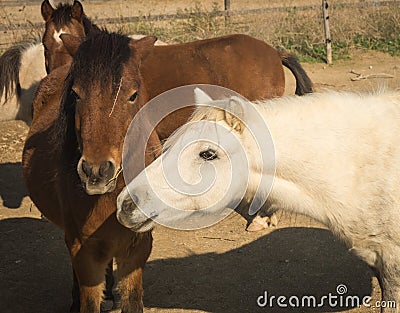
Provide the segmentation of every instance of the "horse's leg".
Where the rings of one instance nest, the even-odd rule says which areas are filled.
[[[105,274],[108,262],[109,261],[101,262],[95,259],[95,253],[86,253],[86,251],[73,259],[73,264],[79,284],[80,290],[80,313],[99,313],[105,282]]]
[[[75,313],[80,311],[80,299],[79,284],[74,270],[73,273],[73,279],[72,298],[72,304],[69,311]]]
[[[106,269],[112,257],[107,255],[104,250],[100,251],[98,249],[104,246],[98,243],[93,244],[90,240],[86,241],[82,246],[77,239],[68,240],[66,234],[66,242],[71,256],[73,269],[76,276],[76,279],[79,284],[80,302],[80,313],[100,313],[100,308],[101,300],[103,296]]]
[[[118,270],[119,283],[118,285],[121,296],[121,313],[143,313],[143,304],[142,299],[143,295],[142,280],[142,275],[143,269],[151,251],[152,245],[152,237],[151,232],[139,233],[134,241],[134,245],[127,250],[125,255],[120,255],[116,258]]]
[[[113,267],[113,260],[111,260],[108,264],[106,270],[106,279],[105,288],[103,292],[104,294],[103,302],[104,302],[106,307],[108,308],[109,307],[113,308],[114,306],[114,301],[113,288],[114,284]]]
[[[393,273],[388,273],[387,271],[380,275],[378,275],[378,278],[381,289],[382,295],[381,309],[381,313],[400,313],[400,279],[398,269],[396,269],[397,275]]]
[[[265,229],[271,227],[277,226],[278,222],[278,220],[276,215],[277,209],[275,208],[269,207],[264,205],[257,214],[249,223],[246,229],[247,231],[252,232],[253,232]]]
[[[112,301],[112,302],[111,306],[114,307],[114,301],[113,288],[114,284],[113,267],[113,261],[111,260],[108,265],[106,271],[106,281],[105,288],[103,292],[104,296],[103,300],[106,301]],[[80,311],[80,299],[79,284],[75,273],[73,270],[73,277],[72,300],[72,304],[70,310],[70,312],[76,313]]]
[[[381,309],[381,313],[400,313],[400,248],[387,242],[385,246],[381,247],[385,248],[379,255],[375,251],[372,253],[368,253],[369,250],[362,250],[358,249],[354,252],[371,266],[375,274],[378,279],[382,294]]]

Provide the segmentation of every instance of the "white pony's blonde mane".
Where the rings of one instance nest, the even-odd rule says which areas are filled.
[[[355,92],[330,90],[316,93],[308,94],[305,96],[285,96],[277,98],[251,102],[260,112],[264,113],[273,112],[276,108],[278,109],[284,107],[288,109],[296,108],[301,109],[302,104],[306,105],[306,103],[315,103],[320,101],[333,102],[332,99],[342,98],[347,101],[348,100],[358,98],[383,97],[387,98],[390,102],[394,102],[398,103],[400,95],[400,88],[395,90],[390,90],[384,85],[379,85],[376,90]],[[207,105],[198,105],[188,121],[189,122],[195,122],[203,120],[216,121],[224,121],[226,116],[223,111],[223,109]]]
[[[288,96],[260,101],[251,102],[261,114],[266,117],[275,115],[277,111],[297,112],[299,115],[314,111],[321,110],[320,105],[333,106],[345,106],[353,100],[360,100],[360,98],[368,98],[375,97],[380,98],[385,97],[388,102],[396,103],[400,103],[400,90],[389,90],[384,86],[379,86],[376,90],[365,92],[331,91],[326,91],[305,95],[307,96]],[[226,121],[226,115],[221,104],[223,100],[228,104],[229,99],[215,101],[220,102],[218,107],[211,105],[198,105],[188,121],[188,124],[205,120],[218,122],[221,121]],[[187,127],[184,126],[175,131],[166,141],[163,146],[163,151],[167,150],[170,146],[174,145],[181,136],[185,134]],[[304,108],[304,106],[310,107],[306,110]],[[351,108],[349,108],[349,114],[351,114]],[[360,101],[355,102],[360,103]]]

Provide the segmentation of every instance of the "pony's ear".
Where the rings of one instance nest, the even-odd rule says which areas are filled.
[[[229,101],[224,111],[225,113],[225,120],[228,125],[237,132],[242,133],[245,127],[243,123],[244,111],[245,102],[240,98],[235,96],[232,96],[229,100]]]
[[[213,100],[206,92],[201,89],[197,87],[194,90],[195,104],[199,105],[202,104],[207,104],[213,101]]]
[[[131,39],[131,41],[129,45],[131,49],[135,54],[136,58],[138,58],[142,61],[143,60],[149,55],[152,50],[154,46],[154,44],[157,40],[157,37],[153,36],[147,36],[137,40],[135,40]]]
[[[41,14],[45,22],[49,21],[54,11],[54,9],[51,5],[49,1],[50,0],[44,0],[41,5]]]
[[[84,13],[83,11],[83,7],[81,3],[77,0],[75,0],[71,8],[71,14],[72,18],[77,19],[75,20],[81,21]]]
[[[80,45],[84,40],[84,38],[82,37],[74,36],[70,34],[61,34],[60,37],[61,41],[62,39],[63,44],[68,52],[71,56],[74,56]]]

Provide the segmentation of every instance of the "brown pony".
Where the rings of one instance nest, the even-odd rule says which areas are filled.
[[[83,10],[82,4],[78,1],[74,1],[73,5],[65,3],[59,3],[56,9],[54,9],[48,0],[43,0],[41,7],[41,13],[45,23],[45,31],[42,40],[45,52],[45,63],[47,73],[56,68],[72,62],[72,57],[65,48],[59,36],[63,33],[65,33],[81,37],[91,33],[99,31],[99,28],[87,18]]]
[[[60,34],[65,33],[80,37],[101,30],[87,18],[79,1],[74,1],[73,5],[65,3],[59,3],[54,9],[48,0],[44,0],[41,5],[41,13],[45,23],[45,31],[42,38],[42,42],[44,49],[44,58],[46,71],[48,75],[52,70],[72,62],[72,57],[65,48],[59,36]],[[106,271],[106,288],[104,292],[105,300],[114,301],[114,297],[112,292],[112,288],[114,283],[113,272],[113,262],[111,259]],[[75,284],[72,292],[75,298],[79,298],[79,287]],[[37,104],[33,111],[37,111]]]
[[[113,82],[126,74],[126,83],[130,82],[129,76],[135,77],[139,73],[136,64],[153,44],[153,39],[147,39],[143,42],[133,42],[129,45],[129,39],[121,40],[119,35],[109,35],[109,40],[89,41],[78,50],[71,69],[67,65],[53,70],[39,85],[34,102],[39,105],[30,129],[24,148],[22,165],[26,181],[32,200],[47,218],[64,229],[66,244],[70,252],[74,275],[74,285],[78,285],[80,293],[73,293],[72,312],[91,313],[99,313],[105,271],[109,262],[114,257],[118,265],[119,287],[121,294],[121,312],[142,312],[142,271],[151,250],[152,240],[151,233],[135,234],[117,222],[115,215],[117,195],[122,186],[122,181],[114,192],[101,195],[88,195],[82,187],[76,169],[81,153],[80,136],[88,129],[75,130],[79,120],[87,121],[99,114],[95,112],[86,111],[84,101],[93,100],[91,107],[100,106],[99,98],[94,96],[95,88],[105,87],[112,94]],[[84,89],[87,99],[77,100],[71,90],[71,84],[82,83],[82,77],[89,74],[88,79],[94,83]],[[93,126],[92,140],[101,141],[102,134]],[[101,66],[91,72],[91,65]],[[92,45],[96,46],[97,55],[93,53]],[[89,58],[98,61],[86,63]],[[104,119],[103,129],[108,128]],[[62,84],[66,79],[66,84],[64,89]],[[131,59],[131,49],[134,53]],[[110,145],[105,140],[104,145]],[[100,76],[102,81],[98,85]]]
[[[142,271],[151,249],[151,233],[135,234],[118,223],[115,216],[116,198],[124,185],[120,172],[122,146],[125,133],[131,120],[138,110],[150,99],[165,90],[182,85],[196,83],[218,84],[239,92],[251,100],[280,96],[284,91],[284,78],[281,56],[285,57],[263,42],[244,35],[234,35],[184,44],[160,47],[153,47],[155,38],[149,37],[136,41],[121,35],[104,31],[91,34],[82,44],[79,38],[64,34],[61,38],[67,51],[74,56],[72,65],[58,68],[50,73],[40,84],[34,102],[36,111],[24,148],[22,164],[25,178],[32,200],[46,217],[64,229],[66,243],[71,255],[75,284],[80,286],[80,305],[75,293],[72,310],[84,312],[99,312],[101,293],[107,263],[115,256],[120,282],[122,312],[142,312]],[[151,138],[151,146],[156,145],[189,118],[190,111],[181,111],[163,122]],[[297,93],[311,92],[311,83],[297,62],[293,71],[300,70]],[[158,155],[147,154],[146,165]],[[289,63],[296,60],[288,56],[284,60]]]

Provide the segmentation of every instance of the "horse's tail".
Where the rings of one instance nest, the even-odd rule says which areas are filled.
[[[18,44],[6,50],[1,56],[0,59],[0,100],[4,96],[4,105],[8,100],[8,99],[14,95],[20,96],[20,88],[19,73],[21,65],[21,60],[23,52],[27,49],[28,44]]]
[[[296,81],[296,87],[295,94],[300,96],[309,93],[313,93],[313,85],[310,79],[307,74],[298,61],[298,60],[294,55],[290,54],[285,51],[277,51],[280,57],[283,65],[289,69],[295,77]]]

